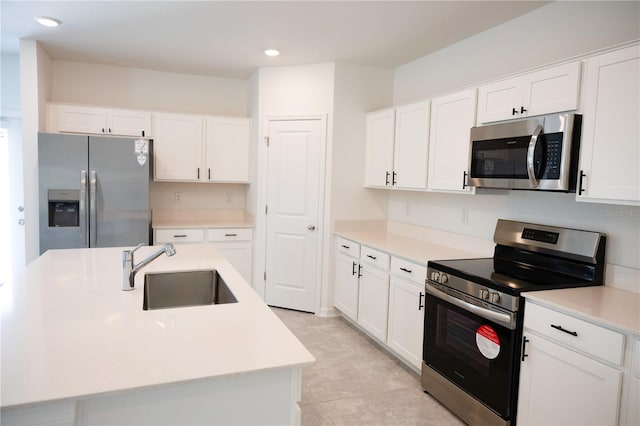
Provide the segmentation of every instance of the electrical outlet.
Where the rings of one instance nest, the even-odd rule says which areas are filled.
[[[174,192],[174,203],[176,204],[180,204],[182,200],[182,193],[180,192]]]
[[[226,193],[226,200],[227,204],[231,204],[233,199],[233,193]]]

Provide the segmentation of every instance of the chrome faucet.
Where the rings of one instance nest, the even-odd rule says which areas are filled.
[[[134,252],[140,248],[143,244],[140,244],[132,250],[126,250],[122,252],[123,269],[122,276],[122,291],[134,290],[134,282],[135,274],[142,268],[150,263],[164,253],[168,256],[172,256],[177,253],[172,243],[167,243],[154,252],[146,258],[134,265]]]

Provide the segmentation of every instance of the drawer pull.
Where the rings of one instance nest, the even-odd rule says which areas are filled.
[[[412,270],[407,269],[403,267],[402,267],[398,269],[400,269],[400,270],[405,272],[408,273],[412,273]]]
[[[225,234],[225,237],[236,237],[237,235],[237,233],[229,233]]]
[[[570,331],[565,329],[561,326],[559,325],[551,324],[550,326],[555,329],[571,335],[577,337],[578,335],[578,333],[574,331]]]
[[[374,260],[378,259],[374,256],[370,255],[366,255],[367,257],[373,260]]]
[[[180,234],[178,235],[173,235],[174,238],[184,238],[188,236],[185,234]]]
[[[341,245],[342,247],[346,249],[350,249],[350,246],[345,245]]]

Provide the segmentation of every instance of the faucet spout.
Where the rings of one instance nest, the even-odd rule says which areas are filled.
[[[134,261],[134,252],[143,245],[142,244],[138,245],[135,249],[123,251],[123,263],[122,286],[122,290],[126,291],[134,289],[134,282],[135,274],[142,268],[156,259],[164,253],[169,257],[176,254],[176,250],[172,243],[167,243],[151,254],[146,258],[135,264]]]

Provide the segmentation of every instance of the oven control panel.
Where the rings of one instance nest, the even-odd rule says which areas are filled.
[[[510,295],[492,288],[487,287],[481,284],[447,273],[429,267],[427,274],[428,281],[440,284],[458,291],[485,302],[508,310],[515,313],[518,309],[518,296]]]

